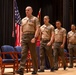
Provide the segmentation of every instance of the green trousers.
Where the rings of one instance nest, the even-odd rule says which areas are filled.
[[[37,58],[36,47],[36,43],[31,43],[31,40],[34,36],[34,34],[23,34],[22,36],[22,40],[21,44],[22,50],[21,55],[22,53],[20,64],[20,68],[25,68],[25,64],[27,57],[28,51],[29,49],[31,54],[33,67],[34,71],[38,72],[36,71],[38,71]]]

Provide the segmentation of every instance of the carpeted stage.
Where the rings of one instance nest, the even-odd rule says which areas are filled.
[[[64,68],[59,68],[59,70],[54,72],[50,72],[50,70],[45,70],[45,72],[41,73],[37,72],[39,73],[36,75],[76,75],[76,67],[75,67],[71,69],[69,68],[68,68],[65,70],[62,69]],[[13,75],[11,72],[12,72],[12,69],[5,69],[5,71],[4,75]],[[26,71],[24,75],[31,75],[31,72],[26,73]],[[15,75],[19,75],[20,74],[15,74]]]

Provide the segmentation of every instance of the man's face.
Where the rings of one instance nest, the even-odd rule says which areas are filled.
[[[28,16],[32,14],[32,8],[31,7],[27,7],[25,11],[26,12],[26,16]]]
[[[75,30],[75,25],[71,25],[71,30]]]
[[[56,22],[56,27],[59,28],[61,27],[61,23],[60,22]]]
[[[48,17],[44,17],[44,22],[45,24],[49,23],[49,18]]]

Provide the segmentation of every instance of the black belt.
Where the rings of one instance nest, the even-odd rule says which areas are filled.
[[[46,39],[42,39],[43,42],[47,42],[51,40]]]
[[[70,43],[68,44],[76,45],[76,43]]]
[[[57,43],[63,43],[61,42],[54,42]]]
[[[23,34],[35,34],[35,32],[31,32],[29,31],[27,32],[23,32]]]

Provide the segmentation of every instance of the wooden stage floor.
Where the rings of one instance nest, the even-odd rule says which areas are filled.
[[[72,68],[73,69],[69,68],[65,69],[67,70],[63,70],[63,68],[59,68],[58,71],[52,72],[49,71],[51,70],[45,70],[45,72],[41,73],[40,74],[39,71],[37,75],[76,75],[76,67]],[[11,72],[12,72],[12,69],[5,69],[5,71],[4,75],[13,75]],[[27,73],[24,73],[24,75],[31,75],[31,72]],[[19,75],[20,74],[15,74],[15,75]]]

